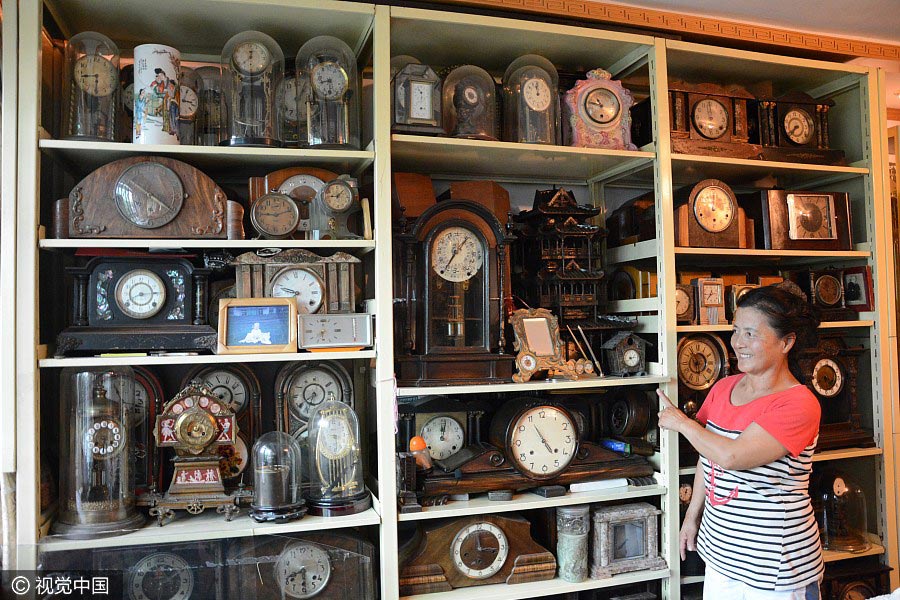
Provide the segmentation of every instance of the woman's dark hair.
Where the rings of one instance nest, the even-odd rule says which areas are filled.
[[[737,302],[737,308],[753,308],[765,315],[769,324],[778,336],[783,337],[793,333],[796,340],[788,355],[789,368],[794,376],[800,381],[802,373],[799,368],[798,357],[803,350],[816,346],[818,342],[818,330],[820,319],[817,309],[807,301],[804,294],[795,286],[787,286],[782,283],[748,290]]]

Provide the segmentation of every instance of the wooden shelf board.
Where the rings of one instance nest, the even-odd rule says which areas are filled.
[[[703,583],[705,579],[705,575],[696,575],[692,576],[685,576],[681,577],[680,581],[681,585],[688,585],[692,584]]]
[[[719,179],[734,187],[757,187],[761,189],[767,189],[777,184],[788,189],[800,189],[814,185],[816,181],[837,176],[852,177],[867,175],[870,169],[863,167],[835,166],[729,158],[722,157],[679,154],[672,154],[673,185],[677,188],[694,184],[703,179],[710,178]]]
[[[364,350],[360,351],[283,353],[279,354],[249,354],[215,355],[205,354],[186,356],[140,356],[51,358],[39,360],[39,368],[46,368],[144,365],[207,364],[269,362],[290,362],[305,361],[369,359],[376,356],[375,350]]]
[[[812,458],[812,462],[828,461],[873,456],[879,456],[883,454],[883,449],[878,447],[870,448],[851,448],[831,450],[816,452]]]
[[[480,494],[468,501],[449,501],[447,505],[425,507],[422,512],[399,514],[399,521],[413,521],[474,515],[528,510],[551,507],[628,499],[662,495],[666,493],[666,486],[650,485],[648,486],[630,486],[587,492],[568,493],[563,497],[546,498],[530,492],[516,493],[512,501],[490,501],[486,494]]]
[[[397,397],[409,397],[431,395],[453,395],[495,393],[518,393],[528,391],[544,391],[549,392],[568,389],[588,389],[636,385],[665,383],[669,381],[669,377],[650,375],[639,377],[599,377],[574,381],[566,380],[547,380],[531,381],[524,383],[513,383],[434,386],[412,387],[401,387],[397,389]]]
[[[823,550],[823,557],[825,563],[853,558],[880,555],[885,553],[885,549],[882,545],[881,539],[875,534],[869,533],[869,538],[871,545],[867,551],[856,553],[841,551]]]
[[[375,240],[270,240],[260,239],[238,240],[156,239],[41,239],[38,247],[45,249],[114,248],[143,249],[155,250],[160,249],[172,250],[187,249],[228,249],[293,248],[305,248],[313,251],[322,250],[340,250],[356,254],[365,254],[374,250],[376,245]]]
[[[391,158],[394,171],[408,171],[449,177],[494,176],[500,172],[508,179],[542,182],[562,180],[584,182],[611,170],[652,164],[654,154],[649,152],[627,151],[464,139],[394,134],[392,138]],[[653,170],[647,169],[651,176]]]
[[[866,250],[836,251],[807,251],[785,250],[744,249],[695,248],[686,247],[675,247],[676,262],[683,264],[709,266],[713,256],[716,266],[781,263],[807,266],[813,264],[833,263],[839,261],[865,260],[871,257],[871,252]]]
[[[313,165],[348,173],[356,173],[374,161],[374,151],[225,147],[185,146],[174,145],[143,145],[139,144],[42,139],[39,143],[42,152],[55,159],[72,166],[83,175],[103,165],[118,159],[146,155],[170,157],[188,163],[207,173],[226,173],[230,176],[262,175],[274,169],[291,166]]]
[[[86,549],[144,545],[265,535],[274,535],[375,525],[380,525],[381,519],[375,510],[371,508],[355,515],[328,518],[308,515],[299,520],[281,524],[271,523],[257,523],[247,515],[245,510],[230,522],[213,510],[208,510],[199,515],[190,515],[183,511],[177,511],[175,520],[159,527],[154,519],[149,519],[141,529],[121,535],[87,540],[72,540],[50,535],[39,540],[39,551],[74,551]]]
[[[589,579],[579,583],[571,583],[558,578],[550,580],[517,584],[498,584],[482,586],[475,588],[460,588],[447,592],[440,592],[401,597],[401,600],[471,600],[474,596],[481,600],[515,600],[619,586],[668,578],[671,574],[668,568],[654,571],[640,571],[622,574],[599,580]]]
[[[717,325],[678,325],[676,329],[677,333],[700,332],[732,332],[732,324],[725,323]],[[832,329],[863,328],[874,326],[874,320],[857,320],[855,321],[829,321],[820,323],[820,329]]]

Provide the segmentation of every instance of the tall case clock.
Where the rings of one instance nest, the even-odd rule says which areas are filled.
[[[399,316],[401,320],[398,354],[398,369],[400,385],[461,384],[508,381],[512,374],[512,356],[502,353],[505,345],[503,300],[510,295],[509,257],[508,248],[512,240],[496,216],[484,206],[470,201],[443,201],[428,209],[406,230],[399,233],[401,276],[397,296],[403,298],[404,304]]]

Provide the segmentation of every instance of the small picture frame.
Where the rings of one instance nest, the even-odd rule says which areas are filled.
[[[548,309],[539,308],[535,309],[518,309],[509,317],[515,336],[514,347],[518,352],[516,359],[518,372],[513,375],[514,382],[521,383],[528,381],[538,371],[551,370],[556,374],[571,379],[578,379],[579,375],[572,366],[568,364],[563,354],[563,344],[560,338],[558,319]]]
[[[648,503],[633,503],[619,506],[597,506],[592,510],[593,532],[593,550],[591,564],[591,579],[604,579],[623,573],[641,570],[666,569],[667,565],[664,559],[658,555],[658,521],[661,511]]]
[[[293,353],[297,352],[298,319],[296,301],[292,298],[228,298],[219,300],[218,354]]]
[[[858,312],[869,312],[874,310],[874,300],[873,285],[871,267],[867,266],[855,267],[843,269],[844,298],[846,307]]]

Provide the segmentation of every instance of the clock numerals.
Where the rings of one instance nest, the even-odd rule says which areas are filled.
[[[842,369],[837,362],[829,358],[823,358],[818,361],[814,367],[811,380],[814,390],[821,396],[827,398],[833,398],[839,394],[843,388],[844,380],[844,374]]]
[[[433,93],[434,91],[433,85],[429,82],[412,81],[410,83],[410,118],[425,121],[430,121],[434,119]]]
[[[833,196],[827,195],[801,194],[787,194],[787,203],[789,226],[789,238],[793,240],[805,239],[818,240],[832,240],[837,238],[834,204]]]
[[[550,478],[565,469],[574,457],[577,446],[577,432],[573,421],[567,412],[559,408],[551,406],[540,406],[523,412],[511,426],[508,447],[514,449],[514,461],[518,469],[526,476],[536,478]]]
[[[279,587],[284,596],[301,600],[314,597],[324,590],[328,583],[332,570],[331,560],[328,552],[316,545],[304,542],[297,542],[289,545],[280,554],[275,566],[275,577]]]
[[[598,88],[587,93],[584,98],[583,104],[585,112],[589,119],[594,122],[601,125],[607,125],[615,121],[619,114],[621,109],[621,105],[618,96],[611,90],[604,88]]]
[[[436,236],[432,245],[431,260],[432,269],[442,278],[451,282],[462,282],[467,281],[476,275],[482,268],[484,261],[484,250],[481,242],[474,232],[464,227],[454,226],[445,229]]]
[[[124,274],[119,280],[116,286],[115,297],[116,304],[123,314],[129,317],[137,319],[149,319],[159,313],[165,305],[166,297],[166,287],[162,279],[152,271],[144,269],[135,269]]]
[[[691,389],[700,391],[708,389],[717,380],[725,374],[725,351],[723,346],[704,335],[687,336],[680,340],[677,351],[678,376],[682,383]]]
[[[509,541],[501,528],[489,522],[476,522],[460,530],[452,541],[450,551],[454,567],[462,574],[471,579],[481,580],[489,578],[498,573],[507,560],[509,553]]]
[[[815,133],[815,125],[813,120],[807,111],[801,108],[794,108],[786,112],[783,122],[783,127],[788,139],[795,144],[800,145],[806,145],[811,142]]]
[[[313,91],[322,99],[332,101],[341,99],[347,91],[349,80],[347,73],[340,64],[332,61],[327,61],[318,64],[312,68],[310,77]]]
[[[538,77],[534,77],[525,80],[522,86],[522,95],[528,108],[536,112],[543,112],[549,109],[551,102],[551,91],[549,86],[546,81]]]
[[[202,382],[210,387],[219,400],[236,414],[242,412],[247,406],[249,399],[249,384],[241,376],[234,372],[226,369],[210,371],[202,378]]]
[[[457,453],[464,446],[464,434],[462,425],[453,417],[442,415],[434,417],[425,423],[421,428],[420,435],[425,441],[432,458],[436,460],[444,460]]]
[[[149,555],[137,562],[128,572],[128,583],[129,597],[135,600],[187,600],[191,597],[195,583],[193,572],[187,561],[179,556],[171,553],[160,552]]]
[[[297,303],[299,314],[313,314],[319,310],[324,300],[324,285],[319,277],[307,269],[299,268],[286,268],[275,276],[271,282],[270,295],[274,297],[294,297]]]
[[[288,237],[296,231],[300,220],[299,208],[294,200],[288,196],[280,193],[271,193],[258,198],[253,204],[250,212],[251,222],[256,230],[263,236],[276,239]]]
[[[734,221],[736,210],[736,204],[730,193],[719,186],[709,185],[698,191],[695,196],[693,210],[695,218],[702,228],[711,233],[719,233],[727,229]]]
[[[709,98],[701,100],[695,104],[693,111],[692,118],[695,129],[704,137],[712,140],[721,138],[728,130],[729,119],[727,110],[723,104],[717,100]]]

